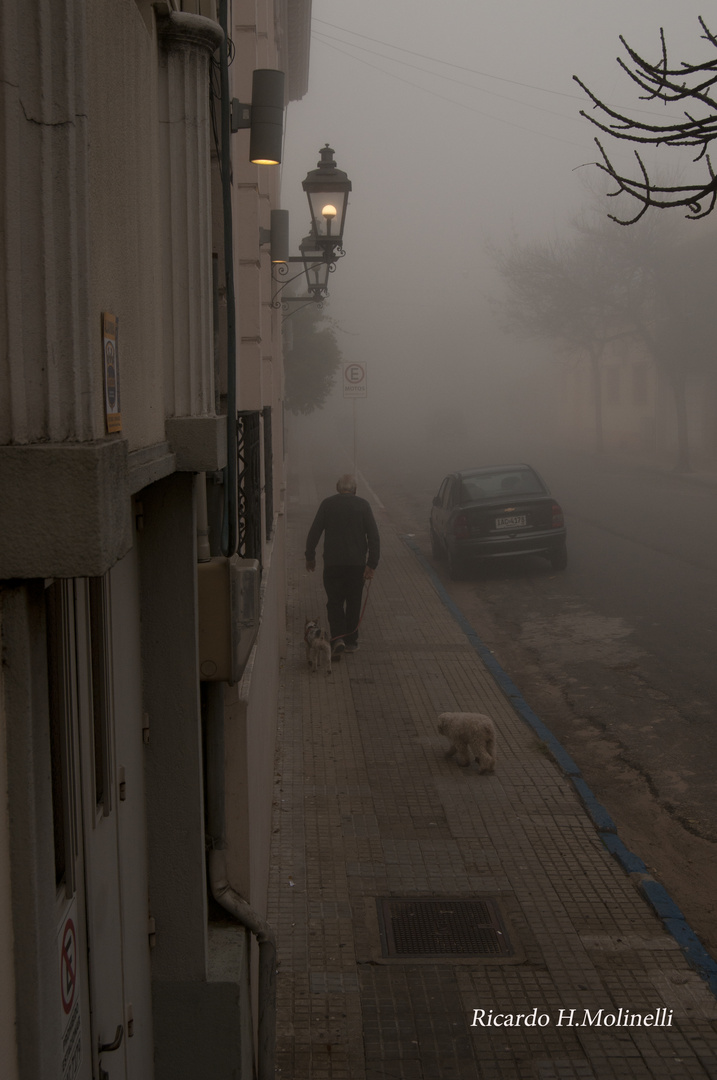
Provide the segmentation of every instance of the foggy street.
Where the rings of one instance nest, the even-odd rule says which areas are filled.
[[[566,455],[553,449],[529,457],[565,510],[568,532],[569,569],[556,574],[545,559],[530,557],[485,563],[471,570],[464,581],[452,582],[442,561],[436,564],[444,584],[484,641],[518,685],[531,706],[562,741],[614,818],[624,839],[651,865],[686,911],[706,942],[717,944],[714,855],[717,815],[713,799],[717,736],[714,722],[717,680],[713,656],[717,594],[717,558],[712,541],[717,523],[717,488],[697,480],[579,454]],[[401,530],[414,534],[429,558],[428,510],[445,471],[489,462],[526,460],[525,454],[483,449],[480,455],[462,448],[420,468],[417,457],[410,473],[366,457],[365,477]]]
[[[0,0],[0,920],[0,1080],[717,1080],[717,303],[717,15],[694,0],[421,4],[404,0]]]
[[[296,447],[315,446],[317,462],[360,471],[402,533],[413,533],[430,559],[429,513],[443,476],[454,470],[523,460],[538,470],[565,511],[569,567],[556,573],[544,558],[510,560],[477,568],[464,581],[451,581],[444,563],[436,566],[449,592],[541,718],[562,742],[618,825],[621,836],[670,890],[706,943],[717,949],[717,814],[713,794],[717,747],[717,666],[713,661],[717,597],[717,483],[671,472],[678,449],[714,466],[717,413],[713,352],[714,222],[685,222],[682,211],[650,214],[628,229],[612,225],[608,213],[627,222],[638,212],[631,197],[606,198],[591,125],[573,126],[575,73],[585,85],[603,90],[618,111],[638,102],[630,76],[613,65],[620,35],[652,59],[662,27],[675,63],[700,52],[688,38],[698,16],[669,5],[607,5],[565,8],[546,36],[543,9],[524,3],[497,10],[488,34],[468,34],[456,7],[444,22],[414,25],[410,42],[404,41],[397,8],[379,34],[348,5],[325,10],[317,23],[313,110],[298,108],[286,160],[295,161],[307,140],[335,139],[356,183],[351,202],[351,249],[324,315],[321,333],[334,335],[335,382],[327,376],[313,403],[287,393]],[[286,314],[290,376],[314,388],[321,367],[298,317]],[[359,447],[339,366],[354,363],[367,373],[366,401],[353,401]],[[468,140],[444,113],[447,99],[473,134]],[[631,176],[632,146],[609,148]],[[386,155],[395,142],[394,109],[402,118],[399,155]],[[686,387],[681,434],[674,386]],[[450,188],[445,187],[445,161],[461,161]],[[419,99],[433,118],[430,153]],[[646,162],[647,172],[671,166],[657,154]],[[487,81],[491,94],[473,98],[474,80]],[[511,57],[509,73],[494,67],[495,56]],[[304,221],[297,196],[292,229]],[[530,111],[510,111],[520,97]],[[461,209],[452,224],[444,207]],[[339,107],[334,88],[346,83]]]

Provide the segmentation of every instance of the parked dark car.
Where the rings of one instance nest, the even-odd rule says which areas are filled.
[[[431,546],[434,558],[447,558],[450,577],[461,578],[472,560],[533,554],[546,557],[556,571],[567,567],[566,529],[562,510],[537,472],[526,464],[476,468],[450,474],[445,478],[433,503],[430,519]]]

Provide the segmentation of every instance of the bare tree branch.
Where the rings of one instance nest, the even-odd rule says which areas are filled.
[[[660,29],[661,58],[654,63],[644,58],[620,36],[620,40],[628,55],[629,63],[618,57],[618,64],[641,90],[640,100],[661,100],[667,104],[690,103],[684,112],[685,120],[662,124],[654,124],[630,117],[606,104],[577,77],[573,78],[592,102],[597,116],[582,110],[581,114],[603,132],[617,139],[654,146],[691,147],[698,151],[693,161],[706,164],[708,177],[700,183],[673,186],[652,184],[640,154],[635,151],[640,177],[636,179],[623,174],[612,162],[600,140],[595,140],[603,161],[593,162],[617,184],[617,190],[609,194],[613,197],[623,193],[637,200],[642,208],[628,220],[609,214],[618,223],[628,225],[638,221],[650,207],[663,208],[684,207],[689,211],[686,217],[694,220],[709,216],[717,201],[717,181],[708,152],[711,142],[717,138],[717,97],[709,92],[717,83],[717,57],[694,64],[682,62],[676,67],[670,67],[664,32]],[[717,37],[700,17],[701,37],[717,51]]]

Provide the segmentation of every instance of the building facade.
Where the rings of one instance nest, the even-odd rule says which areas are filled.
[[[279,203],[280,169],[248,162],[249,131],[232,133],[228,189],[234,225],[226,248],[221,151],[221,54],[227,38],[229,96],[249,103],[254,68],[283,69],[289,98],[301,97],[307,86],[310,0],[231,0],[223,34],[222,6],[211,0],[92,0],[0,0],[0,250],[2,254],[0,305],[0,911],[5,924],[0,962],[0,1074],[6,1080],[57,1080],[250,1077],[271,1067],[265,911],[279,665],[284,644],[284,475],[281,335],[262,232]],[[236,288],[238,447],[227,413],[234,360],[228,347],[225,251],[230,251]]]

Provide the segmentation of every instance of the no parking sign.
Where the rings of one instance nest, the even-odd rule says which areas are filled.
[[[59,985],[62,1014],[62,1080],[75,1080],[79,1072],[82,1061],[82,1041],[79,984],[79,952],[76,926],[77,916],[74,901],[61,923],[58,935],[59,965]]]

